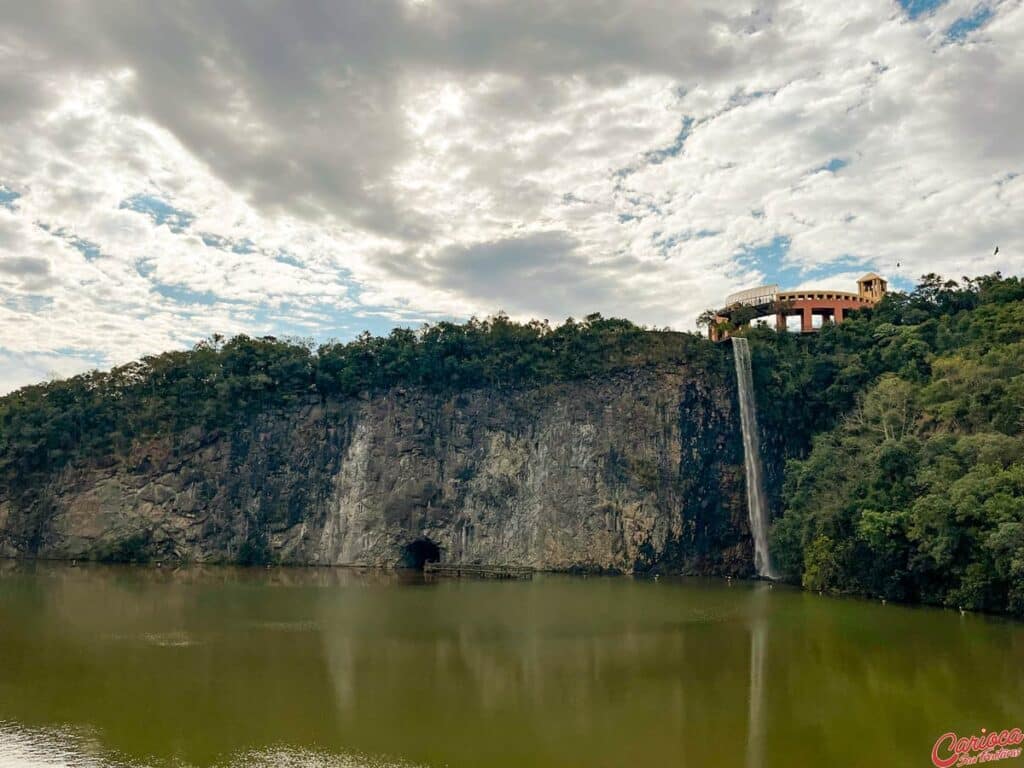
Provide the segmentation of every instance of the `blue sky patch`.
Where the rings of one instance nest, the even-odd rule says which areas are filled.
[[[790,237],[778,236],[765,245],[745,247],[735,259],[746,268],[756,269],[764,275],[763,284],[777,284],[784,290],[812,280],[828,278],[839,273],[879,271],[872,263],[852,256],[845,256],[827,263],[808,268],[795,264],[787,264],[785,260],[791,245]],[[914,287],[901,277],[890,281],[893,286],[902,290]],[[847,290],[857,290],[854,285]]]
[[[7,295],[0,295],[0,306],[16,312],[40,312],[50,309],[54,303],[53,298],[37,294],[9,294]]]
[[[791,245],[790,237],[783,236],[776,236],[768,243],[756,246],[744,246],[740,253],[736,255],[736,261],[744,267],[750,269],[756,269],[763,274],[763,282],[767,284],[776,283],[783,287],[799,282],[801,278],[799,269],[793,266],[787,266],[783,263]]]
[[[221,236],[210,233],[200,233],[200,237],[205,246],[216,248],[226,251],[229,243],[228,239]]]
[[[876,270],[872,264],[852,256],[844,256],[822,265],[804,269],[800,273],[800,281],[819,279],[824,279],[836,274],[844,272],[854,272],[865,273]]]
[[[190,305],[200,304],[210,306],[221,301],[226,301],[210,291],[195,291],[185,286],[174,284],[157,283],[152,286],[154,291],[164,297],[178,303]]]
[[[906,292],[912,292],[916,287],[916,281],[900,276],[893,276],[888,278],[890,286],[890,289],[894,289]]]
[[[190,227],[195,220],[195,215],[187,211],[175,208],[165,201],[152,195],[136,194],[123,201],[119,207],[148,215],[157,226],[167,224],[171,232],[180,234]]]
[[[89,261],[93,261],[101,256],[101,252],[98,245],[90,241],[74,235],[70,235],[65,237],[68,243],[77,250]]]
[[[327,302],[304,304],[287,302],[277,306],[262,305],[256,308],[251,317],[258,334],[274,335],[279,338],[311,338],[317,345],[335,341],[348,342],[366,330],[376,336],[388,335],[396,327],[419,329],[423,321],[414,319],[403,320],[394,318],[394,308],[365,306],[355,309],[338,307]],[[445,317],[432,318],[431,323],[442,319],[459,322],[465,318]],[[300,312],[313,313],[315,320],[302,317]]]
[[[244,238],[237,240],[212,233],[203,232],[199,234],[205,245],[237,254],[247,254],[256,252],[257,249],[254,242],[248,238]]]
[[[680,128],[672,143],[668,146],[646,151],[640,156],[640,160],[629,165],[618,169],[613,173],[613,177],[620,180],[625,178],[636,172],[645,165],[660,165],[667,159],[680,155],[683,151],[686,141],[690,134],[695,123],[694,117],[683,116]],[[621,186],[617,183],[616,188],[621,190]]]
[[[343,332],[336,336],[340,339],[352,340],[362,332],[367,331],[374,335],[386,335],[396,328],[403,327],[416,329],[420,327],[422,323],[416,322],[399,322],[389,317],[371,312],[360,312],[359,315],[349,317],[339,327]],[[442,318],[461,323],[462,318]],[[437,318],[430,322],[438,322]]]
[[[96,363],[97,365],[101,364],[105,361],[106,357],[101,351],[95,350],[87,350],[71,347],[59,347],[54,350],[55,354],[84,359]]]
[[[839,158],[832,158],[822,166],[815,170],[820,171],[822,170],[834,173],[845,167],[849,164],[846,160]]]
[[[678,156],[682,151],[694,125],[694,119],[689,116],[683,116],[681,126],[672,144],[666,147],[648,151],[644,155],[644,160],[648,163],[654,165],[663,163],[666,159]]]
[[[238,254],[245,254],[254,253],[256,250],[255,244],[248,238],[244,238],[233,242],[231,248],[232,252]]]
[[[921,16],[932,12],[939,7],[944,4],[945,0],[899,0],[899,4],[907,14],[910,19],[916,19]]]
[[[994,15],[994,11],[990,8],[985,6],[978,6],[970,15],[957,19],[948,29],[946,35],[947,40],[953,42],[963,42],[969,34],[983,25]]]
[[[0,184],[0,206],[4,207],[13,212],[16,208],[14,202],[22,196],[5,185]]]
[[[93,242],[80,237],[63,227],[55,228],[44,222],[36,222],[36,226],[55,237],[62,239],[82,254],[88,261],[92,261],[98,258],[102,255],[99,245]]]
[[[299,305],[291,302],[286,302],[277,306],[260,305],[253,313],[253,321],[256,326],[261,328],[263,333],[281,338],[287,337],[314,338],[318,343],[326,339],[325,327],[332,327],[351,319],[347,314],[329,305],[320,303]],[[300,316],[299,311],[312,312],[317,316],[315,320]]]

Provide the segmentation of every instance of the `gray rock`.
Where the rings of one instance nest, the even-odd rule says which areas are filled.
[[[154,439],[134,447],[129,459],[96,461],[65,472],[27,499],[0,499],[0,553],[71,558],[106,557],[129,549],[159,560],[226,561],[255,557],[306,564],[395,566],[402,563],[407,544],[424,537],[438,546],[444,561],[522,565],[555,570],[710,572],[742,573],[751,571],[734,386],[725,371],[720,380],[695,380],[681,369],[645,369],[581,381],[514,390],[486,389],[444,395],[412,388],[327,403],[309,400],[286,412],[266,413],[229,431]]]

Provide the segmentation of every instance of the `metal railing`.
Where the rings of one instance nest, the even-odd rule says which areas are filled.
[[[777,284],[771,285],[766,285],[740,291],[730,294],[726,298],[726,305],[731,306],[737,304],[756,306],[775,302],[779,292],[779,288]]]

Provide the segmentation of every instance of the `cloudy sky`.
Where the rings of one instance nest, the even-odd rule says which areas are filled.
[[[560,320],[597,311],[653,325],[692,329],[697,315],[730,291],[764,282],[843,287],[870,268],[906,287],[921,273],[1021,272],[1024,212],[1024,3],[1020,0],[690,0],[614,2],[595,0],[357,0],[353,2],[158,2],[0,0],[0,390],[185,345],[215,332],[349,339],[360,331],[495,313]]]

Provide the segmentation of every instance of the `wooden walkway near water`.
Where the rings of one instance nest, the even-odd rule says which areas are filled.
[[[532,579],[535,569],[523,566],[501,565],[488,565],[449,563],[427,562],[424,566],[424,573],[438,575],[492,579]]]

